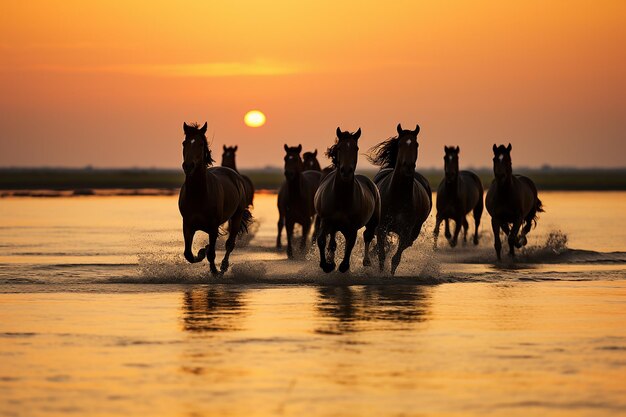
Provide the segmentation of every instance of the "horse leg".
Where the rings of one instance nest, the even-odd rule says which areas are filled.
[[[385,256],[385,248],[386,238],[387,232],[380,226],[377,231],[377,246],[379,265],[379,269],[381,272],[384,270]]]
[[[474,245],[478,245],[479,242],[478,231],[482,215],[483,209],[482,196],[481,194],[479,203],[473,210],[473,215],[475,223],[475,232],[473,237],[473,241]]]
[[[463,242],[464,244],[467,243],[467,237],[469,225],[466,217],[464,217],[463,220],[463,229],[464,233],[463,238]]]
[[[241,226],[243,211],[235,214],[229,221],[229,234],[228,238],[225,243],[226,252],[221,264],[221,268],[220,269],[222,274],[228,270],[229,264],[229,257],[231,253],[234,249],[237,236],[239,233]]]
[[[334,261],[332,265],[328,263],[326,257],[326,239],[328,232],[323,222],[320,222],[320,229],[317,236],[317,244],[320,256],[320,266],[324,272],[328,273],[335,269]]]
[[[409,238],[408,233],[402,233],[399,238],[399,243],[398,248],[391,261],[391,275],[395,275],[396,270],[401,260],[402,254],[407,248],[411,246],[412,242]]]
[[[337,247],[336,236],[336,231],[333,231],[330,235],[330,239],[328,249],[328,254],[329,264],[332,265],[333,270],[336,266],[335,261],[335,252]]]
[[[312,238],[311,240],[311,244],[312,246],[316,243],[318,234],[319,233],[320,223],[320,217],[316,215],[315,216],[314,225]]]
[[[344,233],[345,240],[346,240],[345,246],[344,257],[339,267],[339,271],[343,273],[348,271],[350,267],[350,259],[351,253],[355,244],[357,235],[357,231],[355,230],[353,231],[348,231]]]
[[[516,246],[519,248],[523,247],[527,244],[527,240],[526,236],[530,231],[532,227],[533,223],[533,220],[536,214],[536,210],[531,210],[531,212],[526,216],[525,221],[524,227],[523,227],[520,238],[519,238]]]
[[[451,241],[450,240],[450,245],[451,247],[455,247],[457,243],[458,239],[458,236],[463,223],[463,219],[455,219],[455,228],[454,235]]]
[[[207,260],[208,260],[211,272],[213,275],[217,275],[219,273],[216,267],[215,263],[216,253],[215,248],[216,250],[216,244],[218,237],[219,233],[219,229],[215,229],[210,231],[209,236],[209,243],[207,247]]]
[[[195,234],[195,230],[188,226],[183,223],[183,227],[184,245],[185,247],[184,252],[184,256],[187,261],[191,263],[196,263],[202,261],[206,255],[206,248],[201,248],[195,258],[192,251],[193,238]]]
[[[494,236],[494,246],[496,253],[498,262],[499,261],[501,260],[501,246],[500,231],[501,227],[503,227],[498,220],[492,217],[491,224],[492,222],[492,228]]]
[[[300,249],[301,253],[305,253],[307,241],[311,227],[311,222],[310,218],[307,217],[302,225],[302,238],[300,244]]]
[[[278,230],[276,242],[276,248],[280,250],[282,247],[281,237],[284,224],[284,216],[281,214],[279,214],[279,219],[277,225]]]
[[[370,245],[375,235],[377,227],[376,221],[373,217],[367,225],[365,230],[363,234],[365,245],[364,251],[363,266],[367,267],[371,266],[371,263],[369,251]]]
[[[286,222],[287,242],[287,255],[289,259],[293,259],[293,254],[292,241],[294,228],[294,224],[293,220],[289,219],[288,218]]]
[[[515,246],[517,241],[519,230],[523,221],[523,219],[516,219],[512,226],[511,230],[508,237],[509,251],[509,255],[512,257],[516,256],[515,255]]]
[[[436,217],[436,221],[434,230],[433,234],[434,242],[434,248],[436,251],[437,247],[437,244],[438,238],[440,231],[440,225],[443,220],[443,218],[441,216],[437,215]]]
[[[444,235],[449,242],[452,236],[450,231],[449,220],[447,217],[445,220],[445,231]]]

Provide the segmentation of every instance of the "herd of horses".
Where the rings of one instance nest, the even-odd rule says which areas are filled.
[[[305,250],[310,232],[313,227],[312,242],[318,245],[321,269],[328,273],[336,268],[341,272],[349,271],[351,254],[356,242],[358,231],[363,228],[364,249],[363,266],[371,266],[370,246],[375,236],[379,270],[383,271],[389,250],[388,238],[394,234],[398,239],[397,248],[391,259],[390,273],[395,274],[403,253],[417,238],[432,209],[432,191],[428,180],[417,172],[419,124],[413,131],[397,124],[397,134],[369,150],[368,160],[381,168],[373,180],[363,175],[356,174],[361,129],[351,133],[337,128],[335,143],[327,149],[326,155],[332,164],[322,170],[316,151],[302,153],[302,146],[284,146],[284,181],[278,193],[278,232],[276,247],[282,249],[282,229],[286,228],[287,242],[286,253],[290,259],[294,257],[293,240],[295,224],[302,227],[302,238],[299,243],[300,252]],[[183,162],[185,181],[180,191],[179,208],[183,219],[184,255],[188,262],[201,262],[206,256],[213,274],[223,273],[229,268],[229,257],[235,246],[237,236],[247,231],[252,219],[249,207],[253,204],[254,186],[251,180],[238,172],[235,161],[236,147],[223,147],[222,166],[215,166],[206,136],[207,122],[202,126],[184,123]],[[467,216],[471,211],[474,218],[473,244],[479,244],[478,228],[485,205],[490,215],[497,259],[501,260],[501,231],[507,236],[510,256],[515,256],[515,249],[526,245],[528,234],[543,208],[533,181],[525,176],[512,174],[511,146],[493,144],[493,168],[494,176],[483,203],[483,185],[474,172],[459,169],[459,147],[444,147],[444,177],[437,190],[434,244],[436,249],[441,222],[445,223],[445,236],[451,246],[456,247],[461,227],[465,243],[469,227]],[[226,252],[219,271],[215,264],[215,248],[217,239],[227,222],[228,236],[225,245]],[[198,231],[205,231],[209,237],[208,245],[194,255],[192,251],[193,235]],[[336,233],[341,233],[345,240],[343,259],[337,268],[335,261]],[[450,221],[454,221],[454,233],[450,228]]]

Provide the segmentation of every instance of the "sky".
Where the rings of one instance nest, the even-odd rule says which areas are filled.
[[[407,128],[421,125],[418,167],[443,167],[443,145],[459,145],[461,167],[485,167],[491,165],[493,143],[513,143],[513,165],[525,166],[626,167],[626,2],[622,1],[345,1],[136,1],[44,1],[3,2],[0,14],[0,166],[107,167],[180,167],[182,156],[183,122],[208,122],[208,138],[220,156],[222,144],[238,145],[238,167],[282,166],[284,143],[322,151],[334,141],[336,127],[353,131],[361,127],[360,149],[364,154],[368,148],[395,134],[398,122]],[[267,124],[256,129],[243,125],[244,113],[257,108],[267,115]],[[358,166],[368,167],[364,156]]]

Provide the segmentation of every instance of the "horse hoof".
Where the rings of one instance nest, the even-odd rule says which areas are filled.
[[[519,245],[520,245],[519,247],[525,246],[527,243],[527,238],[525,236],[521,236],[518,241]]]
[[[450,241],[450,245],[452,248],[456,247],[457,243],[456,241]]]
[[[473,244],[476,245],[478,245],[479,242],[478,238],[474,238],[473,240]]]
[[[224,273],[228,270],[229,266],[229,262],[224,262],[224,260],[221,264],[220,272],[223,274]]]
[[[347,272],[348,271],[350,267],[349,263],[346,263],[342,262],[339,266],[338,270],[343,273]]]
[[[371,265],[371,260],[368,258],[364,258],[363,261],[363,266],[366,267],[370,267]]]
[[[329,273],[333,271],[335,268],[335,264],[333,263],[320,263],[320,266],[325,273]]]

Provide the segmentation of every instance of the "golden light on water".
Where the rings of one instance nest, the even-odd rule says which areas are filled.
[[[252,127],[259,127],[264,125],[266,121],[266,117],[261,111],[257,110],[248,111],[244,117],[244,122],[247,126]]]

